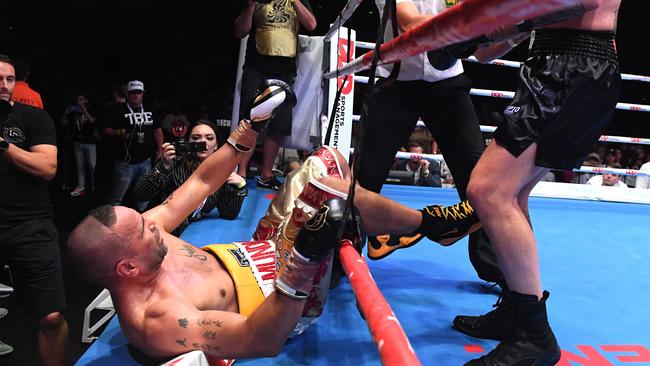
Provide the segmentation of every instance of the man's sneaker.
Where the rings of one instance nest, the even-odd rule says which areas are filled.
[[[453,323],[453,328],[461,332],[472,337],[483,339],[505,340],[510,332],[512,327],[513,313],[513,306],[509,298],[508,290],[503,288],[502,293],[494,306],[493,310],[483,315],[477,316],[473,316],[459,315],[454,318]]]
[[[13,352],[13,347],[4,343],[0,341],[0,356],[1,356],[7,355]]]
[[[368,255],[369,258],[375,260],[383,258],[387,256],[397,249],[409,247],[416,244],[425,237],[444,246],[452,245],[464,237],[481,228],[481,224],[474,210],[467,200],[451,206],[434,205],[425,207],[421,210],[422,216],[422,222],[420,226],[416,231],[405,234],[391,235],[387,234],[369,238]]]
[[[469,361],[465,366],[507,366],[511,365],[524,366],[539,366],[554,365],[561,359],[561,351],[556,339],[548,323],[545,304],[549,294],[545,291],[542,299],[538,300],[536,296],[519,294],[511,291],[510,295],[513,305],[514,317],[512,330],[506,339],[499,344],[495,349],[480,358]]]
[[[263,189],[265,189],[278,190],[282,184],[280,181],[279,181],[273,176],[267,178],[263,178],[260,176],[257,181],[257,187]]]
[[[70,193],[71,196],[75,197],[79,196],[83,196],[86,192],[85,191],[85,187],[79,187],[81,186],[77,187],[72,191]]]

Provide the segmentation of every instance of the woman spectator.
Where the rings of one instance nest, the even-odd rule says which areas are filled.
[[[134,190],[135,200],[149,201],[149,207],[154,207],[162,202],[176,189],[183,184],[200,164],[218,149],[216,133],[216,128],[211,122],[204,120],[199,120],[195,126],[190,130],[189,142],[181,145],[166,143],[162,145],[163,155],[156,163],[153,170],[139,179]],[[216,207],[221,218],[233,220],[237,217],[241,209],[244,198],[247,194],[246,183],[245,179],[232,172],[226,183],[216,192],[207,198],[172,234],[179,236],[191,222],[199,219],[210,212]],[[192,151],[192,144],[205,142],[204,151]]]

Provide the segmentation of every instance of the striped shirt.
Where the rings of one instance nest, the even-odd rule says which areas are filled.
[[[162,203],[166,198],[186,181],[198,165],[192,163],[189,156],[184,156],[172,162],[171,169],[166,170],[160,159],[151,171],[139,179],[134,188],[135,200],[149,201],[149,208],[154,207]],[[231,184],[223,184],[218,191],[207,197],[207,199],[174,230],[171,234],[178,236],[185,230],[190,223],[199,219],[217,208],[221,218],[232,220],[238,216],[248,192],[246,186],[239,188]]]

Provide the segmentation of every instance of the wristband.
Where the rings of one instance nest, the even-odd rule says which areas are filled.
[[[320,267],[320,261],[313,262],[303,256],[293,246],[287,261],[280,269],[275,282],[275,287],[277,291],[287,296],[296,300],[306,300],[309,296],[311,290],[313,286],[313,280]]]
[[[247,181],[243,180],[238,184],[237,183],[237,188],[240,189],[246,186],[246,182]]]

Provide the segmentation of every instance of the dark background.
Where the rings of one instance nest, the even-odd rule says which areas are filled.
[[[191,114],[203,103],[209,106],[213,112],[227,116],[232,96],[239,43],[234,36],[232,25],[240,0],[225,0],[213,2],[184,1],[166,5],[153,1],[116,1],[104,3],[73,0],[57,1],[55,5],[10,6],[0,22],[0,52],[29,60],[32,66],[31,86],[42,94],[46,108],[57,120],[72,94],[78,91],[87,93],[96,105],[109,98],[113,85],[135,79],[144,80],[148,100],[181,96],[185,110]],[[625,1],[621,6],[617,40],[622,72],[634,74],[650,74],[645,57],[649,50],[647,39],[642,38],[645,17],[641,1]],[[514,90],[516,70],[502,67],[466,63],[466,68],[476,87],[503,90]],[[618,111],[608,133],[639,137],[650,137],[650,122],[646,113]],[[357,40],[375,41],[379,15],[373,2],[366,0],[347,24],[357,30]],[[346,3],[341,0],[311,0],[318,23],[317,30],[308,34],[323,35]],[[627,81],[623,85],[622,102],[646,104],[650,83]],[[502,111],[508,101],[476,97],[477,109],[482,122],[489,111]],[[504,59],[524,61],[526,47],[522,45]],[[361,99],[357,98],[355,109],[358,113]]]
[[[86,1],[58,0],[56,6],[34,2],[25,7],[3,3],[0,13],[0,52],[14,58],[20,57],[30,61],[33,71],[28,84],[42,94],[46,109],[57,122],[74,93],[85,92],[96,107],[109,98],[113,86],[134,79],[143,80],[146,90],[145,103],[180,96],[187,114],[195,113],[201,104],[208,105],[214,113],[227,117],[232,100],[239,43],[234,36],[231,24],[236,16],[237,0],[207,2],[185,1],[164,5],[151,1],[97,3]],[[624,1],[620,12],[617,41],[622,72],[650,76],[650,67],[645,58],[649,50],[645,26],[644,1]],[[10,308],[10,314],[0,321],[0,339],[14,346],[17,350],[13,354],[0,359],[0,365],[38,365],[34,323],[29,321],[16,295],[0,301],[0,306]],[[87,348],[79,342],[83,310],[99,292],[99,288],[83,283],[75,276],[66,260],[65,248],[62,244],[68,305],[65,315],[70,325],[70,361],[76,360]],[[92,197],[73,198],[53,184],[52,196],[57,224],[63,244],[72,228],[95,202]],[[466,71],[478,88],[514,91],[517,70],[503,67],[465,63]],[[617,111],[607,134],[637,137],[650,137],[649,113]],[[379,14],[373,2],[366,0],[347,24],[357,31],[357,40],[375,42]],[[319,24],[313,35],[323,35],[346,3],[341,0],[310,0]],[[621,102],[650,104],[647,99],[650,84],[636,81],[624,81]],[[490,112],[503,110],[509,101],[475,96],[476,110],[483,123]],[[526,54],[526,46],[521,45],[504,59],[523,61]],[[359,113],[363,86],[359,84],[354,113]],[[0,282],[8,283],[4,272]]]

